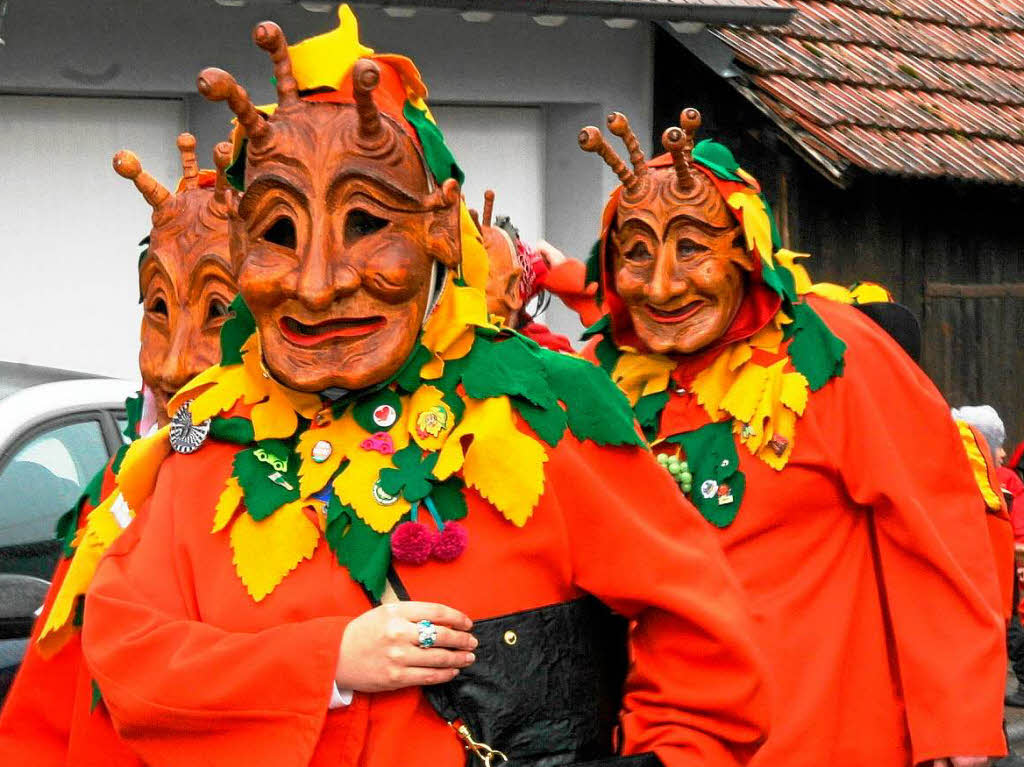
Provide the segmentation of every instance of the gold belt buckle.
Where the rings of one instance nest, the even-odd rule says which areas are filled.
[[[508,756],[502,752],[495,749],[484,743],[476,741],[468,728],[464,723],[457,726],[454,722],[448,722],[449,726],[455,731],[459,738],[463,741],[465,749],[472,752],[482,763],[486,767],[492,767],[493,760],[497,758],[503,763],[508,763]]]

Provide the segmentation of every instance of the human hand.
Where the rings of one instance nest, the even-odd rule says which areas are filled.
[[[934,760],[931,764],[935,767],[987,767],[990,763],[989,757],[971,756],[956,756]]]
[[[477,647],[477,640],[468,632],[473,623],[463,613],[443,605],[423,602],[398,602],[379,606],[364,613],[350,622],[342,637],[335,681],[339,688],[369,693],[447,682],[456,676],[459,670],[472,664],[476,658],[471,651]],[[424,649],[419,646],[419,625],[420,620],[429,620],[436,626],[437,638],[433,648]]]
[[[534,246],[536,250],[542,257],[549,267],[553,268],[568,260],[566,255],[557,248],[543,239],[536,242]]]

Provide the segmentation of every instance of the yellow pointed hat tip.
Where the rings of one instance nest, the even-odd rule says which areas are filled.
[[[338,10],[339,25],[333,30],[289,46],[289,52],[293,73],[300,90],[309,90],[324,87],[338,89],[358,59],[371,56],[375,51],[359,42],[358,19],[347,4],[341,4]]]

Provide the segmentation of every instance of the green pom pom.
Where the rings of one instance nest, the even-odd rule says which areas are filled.
[[[684,483],[688,484],[692,484],[692,475],[689,471],[683,470],[679,475],[679,480]]]
[[[669,456],[663,453],[657,455],[656,458],[659,464],[663,465],[667,465],[669,461]]]

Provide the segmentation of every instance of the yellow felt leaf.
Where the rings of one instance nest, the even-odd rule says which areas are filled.
[[[394,467],[391,456],[385,456],[373,450],[358,450],[351,455],[349,466],[334,480],[333,487],[339,500],[352,507],[363,521],[378,533],[388,533],[402,516],[410,510],[411,504],[400,496],[389,504],[380,502],[374,494],[374,487],[379,477],[381,469]],[[401,449],[396,443],[396,450]]]
[[[243,491],[236,477],[229,476],[215,508],[214,522],[211,533],[216,533],[225,528],[231,520],[243,499]]]
[[[374,50],[359,42],[358,20],[347,4],[341,4],[338,9],[339,25],[329,32],[307,39],[288,48],[293,74],[301,91],[323,87],[338,89],[358,59],[371,56]]]
[[[513,524],[522,527],[532,514],[544,488],[544,463],[549,459],[542,445],[516,428],[508,397],[496,397],[479,402],[481,413],[463,463],[463,477],[467,485],[473,487]]]
[[[153,491],[159,470],[164,460],[171,452],[169,437],[170,426],[167,425],[148,437],[144,437],[135,441],[128,447],[117,476],[117,485],[129,506],[138,510]]]
[[[78,598],[85,594],[94,576],[101,557],[124,530],[112,512],[112,508],[122,497],[116,490],[108,496],[102,503],[90,512],[83,531],[79,535],[79,541],[65,577],[53,602],[38,640],[41,652],[48,656],[60,648],[72,632],[71,627]]]
[[[764,445],[754,454],[768,465],[777,471],[781,471],[789,461],[793,449],[796,419],[796,415],[791,411],[785,408],[779,408],[771,425],[773,431],[764,435]],[[778,456],[768,443],[774,435],[786,438],[788,444],[782,455]]]
[[[808,258],[809,254],[795,252],[785,249],[780,249],[775,254],[775,259],[793,274],[795,285],[795,290],[798,295],[803,295],[809,292],[812,286],[812,282],[806,269],[800,264],[796,262],[796,259]]]
[[[721,356],[728,356],[728,362],[727,366],[730,371],[736,371],[750,360],[752,356],[751,344],[743,343],[738,343]]]
[[[612,373],[612,379],[624,393],[633,406],[642,396],[663,391],[668,387],[670,374],[677,364],[667,356],[656,354],[622,354],[619,359]]]
[[[750,340],[750,347],[759,349],[773,353],[777,353],[780,346],[784,339],[784,334],[781,328],[774,324],[769,324],[756,333]]]
[[[883,286],[877,283],[871,282],[861,282],[854,286],[850,291],[853,300],[855,304],[882,302],[893,302],[894,299],[891,293]]]
[[[746,240],[747,250],[759,253],[762,258],[770,263],[772,258],[772,249],[771,226],[764,203],[758,194],[748,192],[734,192],[729,197],[727,201],[732,209],[742,211],[743,228]]]
[[[696,396],[698,403],[705,408],[712,420],[717,420],[721,409],[720,405],[735,377],[735,373],[730,368],[730,360],[728,354],[720,354],[712,364],[701,371],[694,378],[692,389]]]
[[[445,360],[459,358],[467,353],[472,345],[474,327],[494,328],[488,321],[486,297],[483,291],[475,288],[455,285],[453,275],[449,274],[443,294],[425,326],[422,338],[423,345],[437,356]]]
[[[257,404],[253,407],[250,415],[255,439],[260,440],[268,438],[287,438],[294,434],[298,423],[297,416],[289,401],[275,392],[265,401]]]
[[[733,383],[721,401],[719,407],[728,412],[740,421],[745,423],[750,422],[754,419],[759,407],[766,398],[766,392],[773,372],[772,368],[776,368],[780,371],[784,360],[769,368],[753,364],[745,365],[738,373]]]
[[[302,560],[312,557],[321,538],[319,529],[307,516],[304,510],[305,502],[299,500],[284,505],[263,520],[256,521],[247,513],[239,515],[231,527],[230,538],[237,573],[251,596],[258,602],[265,598]]]
[[[830,300],[845,304],[849,304],[853,303],[853,298],[848,288],[837,284],[829,283],[815,283],[810,288],[808,292]]]
[[[464,200],[460,204],[460,228],[463,278],[468,285],[482,291],[486,291],[489,273],[489,260],[479,231],[469,214],[468,208]]]
[[[780,396],[781,403],[798,415],[802,415],[806,406],[809,396],[809,384],[806,378],[798,372],[788,372],[783,375]]]
[[[325,487],[347,456],[360,449],[359,444],[370,435],[356,421],[349,411],[343,417],[322,428],[307,429],[300,437],[297,447],[301,460],[299,471],[299,484],[301,497],[307,498]],[[329,443],[331,447],[331,454],[324,462],[318,463],[312,459],[313,448],[320,440]]]
[[[454,427],[455,418],[451,408],[444,402],[442,392],[434,386],[423,385],[412,395],[406,410],[408,431],[414,441],[425,450],[434,451],[439,450]]]
[[[186,401],[194,400],[196,396],[219,379],[223,369],[217,364],[206,369],[188,382],[168,401],[167,414],[172,416]]]

